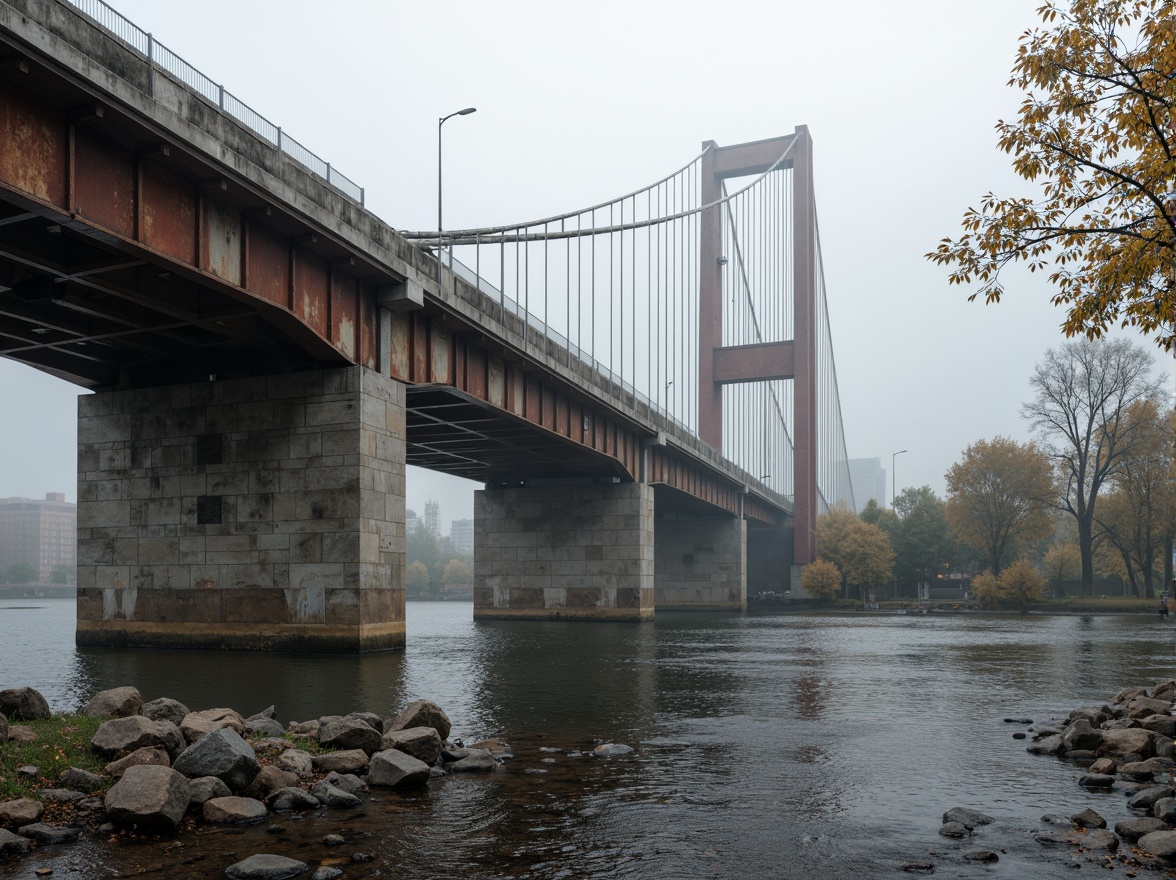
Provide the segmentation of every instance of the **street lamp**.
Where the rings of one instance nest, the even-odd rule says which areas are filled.
[[[442,233],[442,126],[444,122],[455,116],[464,116],[476,112],[476,108],[469,107],[440,118],[438,122],[438,215],[437,282],[440,291],[442,270],[441,263],[441,253],[443,241]]]
[[[892,454],[892,510],[895,509],[896,493],[896,483],[895,462],[897,454],[905,454],[908,450],[900,450]]]

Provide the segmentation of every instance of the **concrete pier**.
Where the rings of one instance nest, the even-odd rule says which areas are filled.
[[[653,490],[645,484],[551,484],[539,487],[486,489],[475,493],[475,541],[474,618],[649,620],[654,614],[654,539]]]
[[[404,647],[405,386],[362,367],[100,393],[79,397],[78,442],[78,644],[354,652]]]
[[[744,520],[729,516],[670,515],[657,517],[655,531],[655,604],[658,610],[683,610],[702,611],[745,610],[747,605],[747,528]]]

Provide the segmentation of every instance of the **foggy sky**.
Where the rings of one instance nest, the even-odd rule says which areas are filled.
[[[995,147],[994,123],[1015,113],[1021,95],[1005,86],[1020,33],[1036,23],[1037,0],[898,0],[894,3],[728,2],[451,2],[440,4],[338,0],[334,3],[206,0],[200,4],[115,0],[114,7],[365,188],[368,207],[395,228],[431,229],[436,227],[436,120],[467,105],[478,109],[445,125],[445,217],[447,229],[498,225],[562,212],[632,191],[687,163],[706,139],[728,144],[788,134],[804,123],[813,136],[817,206],[839,388],[850,458],[879,457],[887,469],[898,449],[897,487],[926,485],[943,495],[944,473],[970,443],[999,434],[1025,440],[1029,430],[1018,414],[1034,363],[1061,340],[1062,312],[1051,305],[1043,277],[1008,272],[1006,301],[995,307],[972,303],[923,257],[943,236],[957,236],[962,212],[990,190],[1004,195],[1026,191]],[[75,501],[75,388],[0,358],[0,497],[62,491]],[[442,522],[472,516],[472,483],[425,472],[410,474],[408,505],[420,512],[430,496],[442,502]]]

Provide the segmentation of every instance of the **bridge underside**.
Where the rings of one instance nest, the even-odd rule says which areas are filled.
[[[381,223],[160,70],[147,75],[148,61],[64,8],[50,25],[0,5],[0,354],[96,392],[79,398],[79,642],[352,651],[397,647],[404,643],[404,466],[409,463],[483,482],[476,571],[480,616],[645,618],[656,608],[743,608],[749,574],[756,589],[786,582],[789,562],[773,556],[788,525],[788,506],[690,438],[667,443],[661,426],[561,354],[534,343],[529,330],[456,278],[445,278],[455,296],[430,288],[428,259]],[[112,59],[132,84],[88,80],[91,56]],[[61,58],[42,57],[31,47],[51,45]]]

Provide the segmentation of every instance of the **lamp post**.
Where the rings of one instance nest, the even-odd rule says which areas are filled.
[[[895,464],[897,455],[906,453],[909,450],[900,450],[892,454],[892,510],[895,509],[896,491],[896,483]]]
[[[476,108],[469,107],[439,118],[438,124],[438,215],[437,282],[440,290],[442,276],[441,253],[443,242],[442,231],[443,227],[442,222],[442,124],[452,117],[468,115],[476,112]]]

